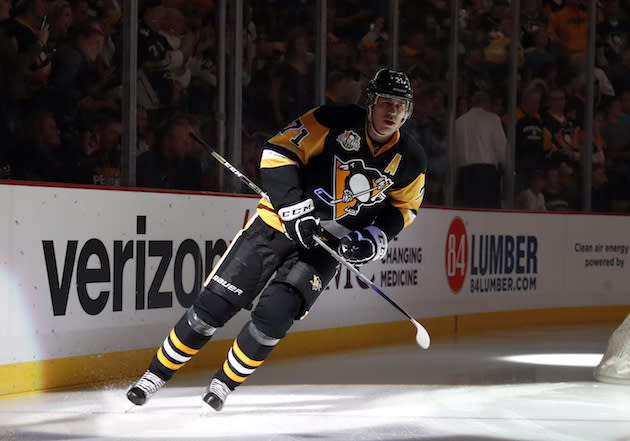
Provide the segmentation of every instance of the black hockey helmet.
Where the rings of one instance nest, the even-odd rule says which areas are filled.
[[[375,103],[379,96],[403,100],[407,103],[407,107],[403,122],[410,118],[413,110],[413,90],[409,79],[405,73],[385,68],[379,70],[369,82],[366,89],[366,94],[368,99],[367,104],[371,116],[371,108]]]
[[[388,69],[380,69],[368,84],[366,91],[367,95],[379,95],[411,101],[413,98],[413,92],[409,78],[404,73]]]

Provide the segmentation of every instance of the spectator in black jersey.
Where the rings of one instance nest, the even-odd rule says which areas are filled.
[[[139,26],[138,45],[138,59],[139,63],[138,78],[138,103],[149,109],[159,109],[169,107],[179,103],[186,85],[186,79],[190,80],[190,74],[185,65],[185,55],[180,46],[182,41],[179,37],[185,33],[186,23],[183,14],[178,10],[160,5],[147,7],[142,16],[142,21]]]
[[[566,95],[563,89],[559,88],[555,88],[550,90],[547,98],[548,104],[547,110],[542,114],[543,128],[543,149],[545,153],[545,160],[554,162],[558,164],[563,163],[576,173],[579,166],[580,153],[579,142],[580,132],[570,119],[565,115]]]
[[[142,405],[170,379],[210,339],[217,328],[222,326],[243,308],[247,308],[260,295],[249,322],[242,328],[228,354],[226,361],[213,377],[202,400],[216,410],[221,410],[228,395],[261,365],[297,319],[304,317],[338,271],[338,262],[315,239],[320,236],[351,264],[364,264],[386,256],[387,243],[413,221],[423,200],[426,165],[426,157],[421,147],[407,134],[399,130],[412,111],[413,94],[409,80],[403,73],[385,69],[378,72],[368,87],[367,109],[354,105],[323,105],[298,117],[265,143],[259,167],[262,186],[268,197],[260,199],[257,214],[236,236],[191,307],[176,324],[143,375],[127,390],[127,398],[136,405]]]
[[[543,125],[541,117],[539,113],[542,96],[540,89],[530,86],[522,91],[519,104],[516,110],[515,161],[515,169],[516,173],[515,182],[515,190],[518,192],[522,190],[526,184],[528,178],[534,170],[544,168],[543,137]],[[503,116],[504,126],[507,121],[507,114]]]

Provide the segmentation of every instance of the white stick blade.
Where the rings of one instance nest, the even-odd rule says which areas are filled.
[[[428,349],[430,345],[430,337],[428,333],[424,327],[419,323],[413,319],[413,323],[417,329],[416,341],[419,346],[424,349]]]

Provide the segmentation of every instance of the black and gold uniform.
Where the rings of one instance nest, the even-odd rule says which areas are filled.
[[[326,105],[312,110],[286,127],[268,141],[261,159],[261,177],[270,200],[261,199],[257,212],[265,223],[280,231],[283,227],[274,207],[283,207],[307,198],[314,200],[316,213],[327,230],[339,237],[351,231],[373,224],[385,232],[390,239],[412,222],[423,199],[427,159],[423,149],[409,136],[398,131],[389,142],[381,146],[374,143],[367,134],[367,110],[355,105]]]
[[[251,309],[255,298],[257,302],[251,314],[251,320],[243,327],[229,351],[224,363],[215,374],[202,400],[219,411],[227,395],[259,367],[297,319],[303,318],[337,272],[340,264],[324,249],[314,244],[313,234],[320,235],[349,260],[360,263],[382,258],[387,242],[413,221],[423,200],[427,160],[424,151],[410,136],[395,129],[391,138],[377,131],[373,125],[372,112],[376,105],[379,113],[379,123],[401,125],[411,114],[413,96],[408,78],[400,72],[381,70],[368,87],[368,110],[352,105],[326,105],[311,110],[288,125],[266,143],[260,163],[262,185],[266,194],[259,204],[256,216],[235,236],[226,252],[207,277],[202,290],[192,306],[172,329],[153,359],[147,372],[130,387],[126,397],[136,405],[142,405],[211,338],[214,332],[243,308]],[[387,142],[381,145],[369,138],[370,129]]]

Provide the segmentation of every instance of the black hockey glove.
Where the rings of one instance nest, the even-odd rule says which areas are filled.
[[[280,216],[285,234],[288,238],[297,242],[304,248],[311,248],[316,244],[314,240],[314,235],[319,235],[321,232],[321,228],[319,225],[319,218],[313,217],[314,205],[313,200],[309,198],[293,205],[284,207],[278,210],[278,215]]]
[[[374,260],[382,259],[386,255],[388,241],[385,233],[375,226],[369,226],[360,230],[354,231],[343,237],[340,241],[338,249],[339,254],[350,263],[355,264],[364,264]]]

